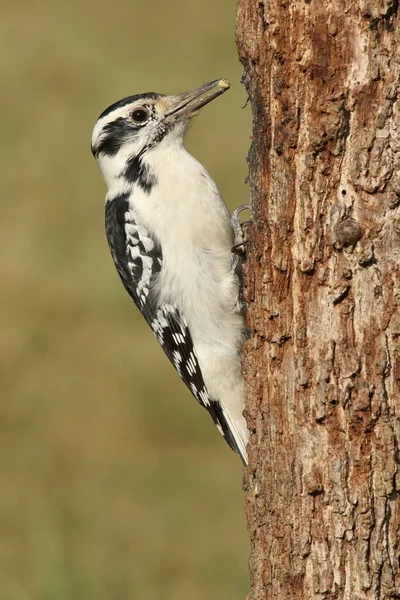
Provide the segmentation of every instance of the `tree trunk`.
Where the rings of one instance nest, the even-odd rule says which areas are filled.
[[[251,600],[324,599],[400,599],[400,477],[399,473],[400,391],[400,103],[397,98],[400,76],[400,35],[397,0],[239,0],[237,40],[253,114],[254,132],[249,158],[253,219],[249,234],[249,251],[245,274],[245,289],[251,338],[247,344],[244,365],[248,393],[247,416],[251,435],[247,481],[247,513],[251,544]]]

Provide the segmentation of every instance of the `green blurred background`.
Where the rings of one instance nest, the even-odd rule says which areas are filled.
[[[91,128],[104,107],[124,96],[145,91],[178,92],[224,75],[234,85],[228,93],[205,108],[188,133],[187,146],[212,174],[231,208],[247,200],[248,191],[243,181],[247,173],[245,158],[250,136],[250,109],[240,110],[246,100],[234,40],[235,3],[228,0],[156,0],[78,0],[2,0],[0,21],[1,147],[1,272],[0,351],[1,376],[0,461],[0,600],[201,600],[244,600],[248,586],[247,560],[248,546],[243,507],[240,461],[222,440],[205,411],[198,406],[176,374],[123,289],[110,258],[104,233],[104,185],[90,152]]]

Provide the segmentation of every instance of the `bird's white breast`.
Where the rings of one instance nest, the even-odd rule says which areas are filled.
[[[236,304],[238,293],[238,282],[231,269],[231,249],[233,242],[229,213],[212,179],[201,165],[177,142],[169,143],[167,139],[145,155],[145,161],[157,181],[148,194],[136,185],[130,201],[136,220],[158,239],[162,250],[163,264],[158,286],[161,291],[160,302],[169,301],[176,305],[188,323],[195,345],[199,346],[204,341],[222,346],[237,346],[237,329],[241,327],[241,320],[236,313]]]

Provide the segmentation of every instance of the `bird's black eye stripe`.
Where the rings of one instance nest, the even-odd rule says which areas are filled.
[[[144,124],[148,119],[149,117],[149,111],[145,108],[138,108],[134,110],[133,110],[131,114],[131,119],[136,123]]]

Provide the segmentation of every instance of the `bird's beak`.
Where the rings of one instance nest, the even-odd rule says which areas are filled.
[[[230,83],[224,79],[221,79],[206,83],[198,88],[184,92],[175,96],[170,96],[165,98],[169,105],[164,115],[172,118],[178,120],[189,118],[195,114],[202,107],[225,92],[230,88]]]

